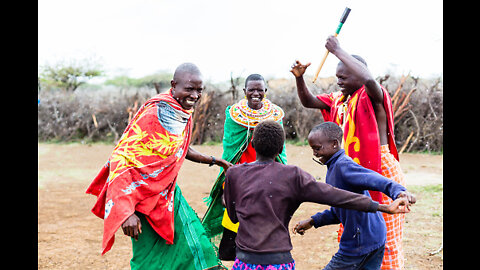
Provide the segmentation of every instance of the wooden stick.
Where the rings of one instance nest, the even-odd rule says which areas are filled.
[[[329,53],[329,52],[327,49],[322,60],[319,67],[318,68],[316,72],[315,76],[313,80],[313,84],[315,82],[319,74],[319,73],[323,66]],[[336,32],[334,35],[335,37],[339,35]]]
[[[346,7],[340,19],[340,22],[335,32],[334,36],[337,37],[339,33],[349,14],[351,10],[350,8]],[[319,67],[316,72],[315,76],[313,80],[313,82],[314,84],[316,80],[320,71],[324,64],[329,53],[329,52],[327,49]]]

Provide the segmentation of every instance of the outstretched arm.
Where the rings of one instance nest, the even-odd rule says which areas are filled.
[[[309,229],[314,226],[314,222],[313,218],[308,218],[310,219],[303,220],[297,223],[293,229],[292,230],[293,234],[299,233],[300,235],[304,235],[305,231]]]
[[[292,72],[296,79],[297,92],[300,100],[303,106],[307,108],[328,109],[330,108],[327,105],[310,92],[307,87],[304,80],[303,75],[306,69],[312,63],[308,63],[305,65],[301,64],[297,59],[295,63],[291,68],[290,72]]]
[[[380,86],[373,77],[366,66],[358,60],[353,57],[340,47],[338,40],[334,35],[328,37],[325,47],[333,54],[359,78],[362,80],[365,85],[366,91],[369,97],[376,103],[383,103],[383,92]]]
[[[233,164],[225,160],[220,158],[216,159],[215,157],[206,155],[201,153],[189,146],[188,151],[185,158],[191,161],[199,163],[214,164],[220,166],[226,171],[229,167],[233,166]]]
[[[366,212],[376,212],[378,207],[378,202],[374,201],[369,197],[361,194],[337,188],[329,184],[321,182],[317,182],[312,175],[298,167],[295,167],[296,173],[295,182],[295,189],[296,197],[299,202],[313,202],[321,204],[326,204],[334,207],[338,207]]]
[[[337,224],[341,222],[332,211],[332,209],[320,212],[309,218],[301,221],[296,224],[292,230],[293,234],[299,233],[300,235],[304,235],[305,231],[308,230],[314,226],[317,228],[318,227],[331,224]],[[408,197],[400,197],[388,205],[379,204],[377,210],[377,211],[384,212],[389,214],[410,213],[410,203]]]
[[[409,201],[406,197],[400,197],[388,205],[380,204],[379,203],[377,211],[379,211],[390,214],[409,213],[410,211],[410,205],[411,205]]]
[[[331,209],[324,210],[323,212],[319,212],[312,216],[308,219],[298,222],[294,228],[293,227],[293,231],[294,235],[297,231],[300,235],[304,235],[305,231],[309,229],[313,226],[316,228],[332,224],[338,224],[341,222],[337,216],[334,208],[329,208]]]
[[[414,195],[408,192],[404,186],[370,169],[364,167],[354,162],[350,162],[346,161],[341,163],[338,168],[339,173],[341,173],[343,181],[349,186],[357,191],[368,190],[380,191],[389,197],[393,200],[404,196],[411,204],[415,203],[416,199]]]

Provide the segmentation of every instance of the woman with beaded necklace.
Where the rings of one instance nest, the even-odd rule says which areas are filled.
[[[225,112],[226,116],[224,127],[223,146],[223,151],[222,158],[233,164],[237,164],[253,162],[256,160],[256,152],[252,147],[251,142],[253,131],[257,124],[265,120],[273,120],[283,125],[284,112],[281,108],[266,98],[266,94],[267,90],[264,78],[258,74],[251,74],[246,78],[244,91],[245,98],[232,105],[227,107]],[[212,238],[218,239],[221,234],[221,240],[219,246],[219,259],[227,261],[231,261],[235,260],[235,238],[239,223],[233,223],[226,213],[223,201],[223,192],[225,176],[225,171],[221,169],[207,199],[208,208],[202,220],[202,223],[208,235]],[[275,160],[285,165],[287,163],[285,145],[284,144],[282,153]]]

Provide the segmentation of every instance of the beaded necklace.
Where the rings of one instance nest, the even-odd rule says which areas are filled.
[[[259,110],[255,110],[249,107],[246,99],[243,99],[231,106],[230,111],[230,115],[233,120],[237,123],[243,126],[249,128],[254,127],[260,122],[268,119],[273,120],[278,122],[284,117],[284,113],[282,109],[267,99],[262,99],[262,106]]]

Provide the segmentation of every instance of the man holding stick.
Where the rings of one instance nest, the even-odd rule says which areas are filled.
[[[292,67],[291,71],[296,78],[297,92],[303,107],[320,109],[324,120],[337,123],[342,129],[344,134],[341,146],[345,149],[345,154],[349,156],[356,162],[364,167],[373,170],[398,183],[405,186],[404,176],[399,165],[397,149],[395,145],[393,129],[393,116],[391,100],[389,95],[385,88],[375,81],[368,69],[365,60],[358,56],[349,54],[341,48],[335,35],[327,38],[325,48],[340,60],[336,70],[337,81],[340,91],[316,96],[309,91],[303,78],[306,69],[310,64],[303,65],[297,60]],[[381,269],[404,269],[404,258],[402,244],[402,239],[404,219],[404,213],[394,215],[383,215],[387,226],[387,240]],[[392,200],[383,193],[376,191],[369,191],[372,198],[382,204],[389,204]],[[338,241],[340,241],[344,226],[340,223]]]

